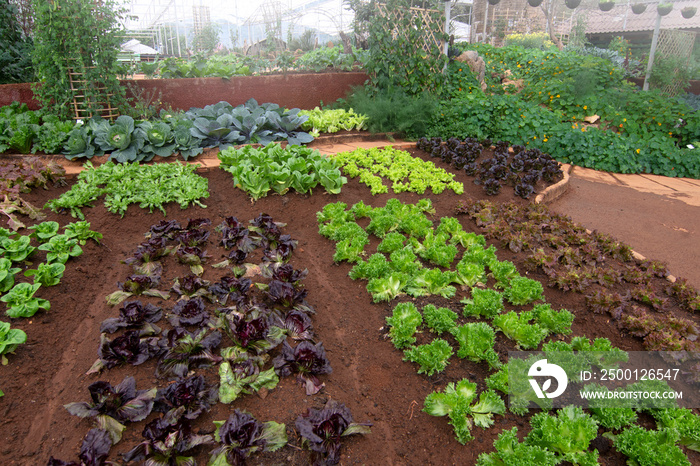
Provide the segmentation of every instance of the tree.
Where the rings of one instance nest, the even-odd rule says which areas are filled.
[[[193,42],[194,48],[198,51],[205,53],[207,55],[211,55],[219,45],[219,37],[221,30],[220,26],[215,23],[208,23],[199,33],[195,35]]]
[[[20,14],[18,8],[7,0],[0,0],[0,84],[16,82],[31,82],[33,79],[33,71],[31,60],[32,41],[24,32],[18,19]]]

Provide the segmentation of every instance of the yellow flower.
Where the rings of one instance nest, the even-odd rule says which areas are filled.
[[[584,110],[587,110],[587,106],[585,104],[583,107]]]
[[[536,140],[537,138],[537,136],[533,136],[533,140]]]
[[[623,118],[623,122],[626,122],[628,120],[625,118]]]
[[[586,130],[585,126],[584,128],[583,126],[581,129],[582,132],[585,132]]]
[[[548,138],[544,138],[544,140],[542,141],[547,142],[548,140]]]
[[[457,71],[461,72],[462,70],[462,68],[461,68]]]
[[[672,132],[667,133],[670,135],[668,136],[672,136]]]
[[[658,125],[661,126],[661,122],[658,122]]]
[[[560,98],[560,95],[558,94],[555,96],[558,98]]]
[[[640,149],[636,149],[636,153],[639,154],[640,153]]]

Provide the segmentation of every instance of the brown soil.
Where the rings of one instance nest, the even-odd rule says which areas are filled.
[[[573,220],[591,229],[614,234],[618,240],[625,242],[644,256],[665,262],[672,274],[685,278],[696,287],[700,287],[700,270],[697,266],[700,255],[700,244],[697,236],[700,231],[700,207],[690,205],[682,200],[645,192],[641,192],[627,187],[593,182],[585,179],[577,178],[574,172],[570,180],[569,189],[563,196],[550,205],[552,210],[571,216]]]
[[[317,189],[312,196],[297,195],[271,196],[252,203],[242,191],[233,188],[230,175],[216,168],[200,172],[209,179],[210,196],[205,210],[196,206],[183,211],[176,205],[167,206],[167,218],[186,223],[189,218],[209,217],[216,226],[224,217],[233,215],[245,222],[263,212],[288,225],[283,230],[300,242],[290,264],[310,271],[304,283],[309,292],[307,299],[317,312],[313,319],[315,332],[327,351],[334,373],[321,377],[326,389],[310,397],[292,377],[284,379],[266,397],[248,396],[228,405],[218,404],[195,422],[201,432],[212,432],[212,420],[225,420],[234,408],[247,409],[259,420],[286,423],[291,447],[252,458],[250,464],[308,464],[309,453],[298,448],[301,442],[293,427],[295,419],[310,407],[321,407],[330,397],[347,405],[357,422],[372,421],[372,434],[345,439],[340,464],[435,465],[474,464],[480,452],[492,451],[492,442],[502,430],[517,426],[521,435],[527,433],[528,419],[508,413],[497,417],[492,429],[473,428],[474,440],[463,446],[456,441],[446,418],[435,418],[422,412],[424,398],[431,392],[466,376],[483,390],[488,372],[484,364],[475,364],[453,357],[445,373],[431,377],[417,374],[415,364],[402,361],[403,354],[386,339],[385,320],[396,303],[373,304],[364,283],[349,279],[350,264],[333,264],[334,243],[318,235],[316,213],[328,202],[342,201],[350,205],[360,200],[382,207],[388,198],[397,197],[404,202],[417,202],[422,196],[408,193],[371,196],[367,187],[352,179],[339,195],[326,195]],[[91,227],[105,235],[100,246],[89,241],[83,255],[70,261],[60,286],[40,289],[39,296],[51,301],[51,310],[29,319],[12,320],[12,326],[27,331],[29,341],[10,356],[10,365],[0,367],[0,386],[6,395],[0,399],[0,465],[45,465],[50,456],[75,461],[81,440],[93,424],[68,414],[63,405],[70,402],[89,400],[87,385],[101,379],[116,385],[127,375],[135,376],[139,390],[168,383],[154,377],[155,364],[151,361],[137,367],[121,366],[96,375],[84,375],[97,357],[100,323],[118,312],[106,304],[104,297],[117,289],[115,284],[131,273],[131,267],[121,263],[143,239],[143,234],[164,216],[132,206],[123,218],[108,212],[100,201],[84,211]],[[566,308],[575,313],[574,334],[609,338],[622,349],[641,350],[641,341],[622,336],[605,316],[588,314],[581,295],[545,287],[548,302],[557,308]],[[484,198],[483,189],[462,173],[457,178],[465,183],[466,192],[462,197],[450,192],[430,196],[437,211],[435,218],[453,215],[458,200]],[[129,426],[122,441],[111,450],[110,458],[114,461],[140,441],[145,421]],[[69,189],[65,187],[34,191],[25,198],[38,206]],[[431,297],[420,302],[431,302],[460,311],[461,290],[453,300]],[[603,465],[625,465],[624,458],[612,449],[600,457]],[[163,285],[186,272],[184,267],[173,265],[165,268]],[[499,260],[514,260],[521,269],[523,255],[499,249]],[[513,200],[512,188],[505,188],[491,201]],[[213,383],[219,379],[215,368],[197,371]],[[205,464],[211,447],[198,449],[197,464]],[[48,212],[48,217],[63,225],[73,220],[69,217]],[[479,228],[465,216],[459,217],[466,230],[480,232]],[[507,340],[499,333],[496,348],[501,352],[508,351]],[[216,280],[222,273],[206,267],[204,279]],[[141,299],[169,308],[174,304],[151,298]],[[691,452],[691,462],[700,465],[700,456]],[[545,275],[533,277],[546,281]]]

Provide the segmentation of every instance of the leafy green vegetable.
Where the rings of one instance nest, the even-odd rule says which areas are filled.
[[[531,422],[532,429],[525,439],[526,444],[536,446],[550,450],[560,455],[564,461],[569,461],[576,465],[588,466],[597,464],[598,453],[595,449],[592,453],[588,451],[591,441],[597,437],[598,425],[596,421],[583,411],[581,407],[567,406],[558,411],[557,416],[551,416],[546,413],[538,413],[532,416]]]
[[[443,272],[439,269],[436,268],[432,269],[424,269],[414,275],[412,280],[405,290],[410,296],[437,295],[447,298],[452,298],[456,292],[456,288],[450,285],[455,279],[456,275],[455,272]]]
[[[342,130],[348,131],[361,130],[365,129],[368,118],[367,116],[357,114],[351,109],[347,110],[343,109],[327,109],[321,110],[318,106],[311,110],[300,110],[299,116],[307,116],[308,120],[303,123],[301,127],[304,131],[309,131],[312,136],[317,137],[321,133],[335,133]]]
[[[40,283],[31,284],[27,283],[19,283],[12,288],[9,292],[0,298],[0,301],[7,303],[7,307],[6,314],[10,317],[14,318],[25,317],[32,317],[39,309],[50,310],[50,304],[48,300],[34,297],[34,293],[41,287]]]
[[[429,187],[433,193],[438,194],[446,189],[451,189],[457,194],[464,193],[464,188],[461,183],[454,181],[454,175],[436,167],[432,162],[425,162],[419,158],[413,157],[407,152],[388,147],[383,149],[375,148],[365,149],[359,148],[351,152],[339,153],[334,157],[347,176],[352,178],[359,177],[361,182],[369,186],[373,195],[388,192],[388,188],[382,183],[382,178],[386,178],[393,183],[392,188],[395,193],[408,191],[423,194]]]
[[[4,293],[11,289],[14,285],[14,275],[21,271],[21,268],[13,268],[10,260],[4,257],[0,257],[0,293]]]
[[[382,277],[389,273],[391,269],[391,267],[384,254],[378,253],[374,253],[366,262],[360,259],[357,263],[351,270],[349,273],[350,278],[354,280],[361,279],[373,279]]]
[[[486,361],[491,368],[497,368],[501,366],[498,356],[494,349],[495,335],[493,328],[484,322],[470,323],[452,328],[451,332],[459,344],[459,348],[457,355],[461,358],[466,358],[475,362]]]
[[[532,311],[526,311],[519,314],[514,311],[511,311],[505,314],[500,314],[493,319],[493,325],[502,332],[509,338],[513,340],[521,347],[525,349],[531,349],[536,348],[547,335],[547,330],[541,327],[537,324],[528,323],[535,318]]]
[[[498,315],[503,309],[503,294],[497,291],[492,289],[471,288],[472,298],[470,299],[465,298],[460,302],[464,305],[464,316],[482,316],[488,318],[492,318]]]
[[[510,358],[507,364],[503,365],[499,371],[487,378],[486,383],[487,387],[493,390],[497,390],[509,396],[509,410],[515,414],[522,415],[527,414],[531,403],[535,404],[544,410],[551,409],[553,404],[551,398],[539,398],[535,395],[529,382],[528,372],[530,368],[536,361],[540,359],[538,355],[533,355],[526,359]]]
[[[0,238],[0,246],[3,250],[3,256],[13,262],[20,262],[25,260],[35,252],[36,248],[30,244],[31,240],[29,236],[20,236],[16,239],[12,239],[8,237]]]
[[[556,466],[560,461],[555,454],[542,447],[520,443],[517,436],[517,427],[514,427],[510,430],[503,430],[493,444],[497,451],[490,453],[480,453],[476,466]]]
[[[30,236],[38,239],[42,243],[47,241],[57,234],[58,234],[59,228],[60,227],[58,223],[54,221],[47,221],[32,226],[27,228],[35,231]]]
[[[418,373],[424,373],[431,377],[436,372],[442,372],[446,367],[453,352],[452,348],[447,341],[438,338],[433,340],[431,343],[417,346],[412,346],[404,351],[404,360],[418,363],[420,366]]]
[[[57,262],[63,264],[67,262],[70,257],[77,257],[83,254],[82,248],[78,244],[78,240],[74,238],[70,238],[65,235],[55,235],[46,243],[39,246],[38,250],[43,250],[47,252],[47,262],[50,263]]]
[[[655,431],[647,430],[640,426],[633,425],[616,436],[606,432],[605,436],[613,439],[613,444],[615,448],[629,458],[628,464],[639,465],[658,465],[691,466],[690,462],[683,452],[676,444],[680,439],[679,433],[675,430],[666,428]]]
[[[428,304],[422,309],[424,321],[428,328],[439,335],[441,335],[445,332],[450,332],[451,329],[455,328],[458,315],[453,311],[444,307],[439,307],[439,308],[432,304]]]
[[[588,400],[588,408],[591,412],[594,419],[602,426],[608,429],[613,429],[618,430],[628,426],[637,420],[637,413],[635,409],[621,405],[619,399],[597,398],[590,397]],[[588,384],[583,389],[584,392],[595,392],[602,393],[603,397],[609,391],[607,387],[596,384]]]
[[[24,275],[28,277],[34,276],[34,282],[46,287],[58,285],[59,284],[65,270],[65,264],[58,262],[52,263],[42,263],[38,265],[37,269],[31,269],[24,272]]]
[[[496,287],[498,288],[505,289],[509,288],[511,280],[520,276],[514,264],[509,261],[499,261],[494,259],[488,262],[488,265],[491,271],[491,275],[497,280]]]
[[[566,309],[562,309],[558,311],[553,310],[549,304],[536,304],[532,310],[536,323],[545,329],[551,334],[558,334],[567,335],[572,333],[571,326],[574,319],[574,315]]]
[[[505,296],[512,305],[524,305],[542,299],[543,291],[543,286],[539,281],[520,276],[516,276],[511,279],[509,287],[505,289]]]
[[[10,353],[13,353],[17,346],[26,342],[27,336],[25,332],[19,329],[12,329],[9,323],[0,321],[0,361],[3,365],[7,365],[8,361],[6,355]]]
[[[221,161],[220,167],[233,175],[235,186],[247,192],[255,200],[265,196],[271,189],[279,194],[285,194],[289,189],[293,189],[302,194],[310,193],[313,188],[320,183],[330,194],[339,194],[343,185],[348,181],[342,176],[334,161],[322,155],[318,151],[304,147],[288,145],[285,149],[278,144],[272,144],[261,148],[256,148],[249,145],[239,149],[230,148],[220,152],[218,156]]]
[[[167,157],[173,154],[176,150],[177,145],[174,140],[174,136],[170,127],[167,123],[162,121],[158,122],[144,121],[138,125],[136,132],[144,141],[142,151],[146,154],[142,160],[147,161],[152,160],[155,155],[162,157]]]
[[[449,416],[450,422],[454,429],[458,441],[464,445],[467,441],[472,440],[471,429],[474,424],[485,429],[493,425],[493,414],[505,414],[505,405],[502,399],[494,392],[490,390],[481,393],[478,402],[472,404],[476,397],[476,384],[470,382],[465,378],[455,384],[451,382],[447,385],[444,392],[433,392],[426,397],[423,411],[433,416]]]
[[[136,203],[152,212],[155,207],[165,213],[164,205],[169,202],[177,202],[184,210],[191,202],[204,208],[199,199],[208,197],[208,180],[194,173],[198,165],[175,163],[162,163],[150,165],[128,164],[116,164],[110,161],[95,169],[89,161],[85,165],[86,169],[78,175],[78,181],[72,188],[57,199],[48,202],[45,206],[56,212],[65,209],[70,211],[73,216],[85,220],[80,208],[89,205],[102,195],[106,195],[105,204],[108,210],[123,216],[129,204]]]
[[[473,287],[478,284],[485,284],[486,278],[485,268],[483,264],[475,263],[463,260],[461,260],[456,267],[457,277],[456,275],[455,283],[462,285],[462,288]]]
[[[63,154],[70,160],[85,157],[89,159],[95,156],[101,156],[105,152],[101,150],[94,141],[94,137],[91,126],[77,125],[68,133],[68,138],[63,147]]]
[[[406,241],[406,237],[402,234],[398,232],[391,232],[386,235],[382,241],[377,247],[377,251],[381,253],[385,253],[390,254],[395,251],[399,250],[403,248]]]
[[[392,273],[392,274],[378,278],[371,279],[368,283],[366,289],[372,296],[374,302],[386,301],[390,301],[402,293],[400,292],[405,286],[407,282],[399,273]]]
[[[88,239],[92,239],[99,244],[99,240],[101,240],[103,236],[101,233],[90,230],[90,223],[86,221],[77,221],[69,224],[64,227],[64,235],[68,237],[77,239],[80,245],[84,245]]]
[[[413,344],[416,340],[414,336],[417,329],[422,323],[422,317],[416,307],[413,303],[399,303],[394,308],[392,312],[392,316],[386,318],[386,322],[391,326],[389,334],[395,347],[401,349]]]
[[[273,389],[278,384],[279,380],[274,368],[262,371],[262,368],[268,356],[259,356],[251,354],[239,347],[232,347],[221,350],[224,360],[219,367],[220,382],[219,389],[219,401],[226,404],[233,402],[242,394],[251,394],[258,391],[262,388]]]
[[[101,120],[92,127],[95,136],[94,143],[99,146],[102,151],[111,152],[109,160],[122,163],[129,162],[137,162],[148,158],[141,151],[144,145],[144,140],[141,133],[135,131],[135,122],[130,116],[122,115],[117,118],[113,125],[105,120]]]
[[[700,451],[700,417],[691,410],[684,408],[667,408],[663,409],[654,409],[650,410],[660,428],[673,429],[679,433],[680,437],[680,444],[692,450]]]

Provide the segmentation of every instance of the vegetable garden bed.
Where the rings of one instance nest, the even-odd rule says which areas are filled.
[[[383,207],[392,197],[410,205],[430,197],[435,213],[430,216],[437,228],[441,217],[456,217],[465,231],[487,235],[500,261],[512,261],[522,275],[543,282],[545,299],[555,309],[567,309],[574,314],[573,336],[604,337],[625,351],[644,350],[644,342],[619,329],[601,301],[597,313],[591,312],[594,292],[623,294],[637,286],[622,279],[604,287],[592,279],[575,281],[563,271],[559,276],[548,268],[548,257],[531,258],[527,247],[536,245],[522,228],[529,202],[516,196],[511,186],[490,197],[461,170],[452,170],[456,181],[464,183],[465,193],[459,195],[448,189],[437,195],[428,190],[423,195],[407,192],[371,195],[368,187],[351,178],[338,195],[325,194],[320,186],[310,195],[291,193],[280,196],[271,194],[252,203],[248,195],[234,188],[231,175],[217,168],[198,171],[208,180],[210,196],[202,201],[207,208],[166,205],[167,219],[187,225],[189,219],[209,218],[211,235],[205,247],[212,257],[205,262],[203,278],[214,283],[228,272],[210,266],[225,259],[215,227],[232,215],[245,224],[263,213],[284,224],[282,232],[298,242],[289,262],[295,269],[309,269],[304,282],[307,303],[317,311],[312,317],[316,341],[322,341],[333,372],[317,376],[326,387],[310,397],[294,377],[281,377],[277,388],[242,397],[229,405],[218,403],[194,421],[196,434],[214,434],[214,421],[225,421],[235,408],[248,410],[258,420],[285,423],[290,445],[275,452],[253,455],[249,464],[309,464],[309,452],[301,449],[301,440],[294,427],[296,419],[310,408],[322,408],[329,399],[346,404],[356,422],[372,422],[371,434],[344,438],[341,453],[341,464],[475,464],[480,453],[493,451],[492,443],[502,431],[517,427],[522,440],[533,412],[523,417],[509,412],[495,416],[492,428],[472,427],[473,439],[464,446],[457,442],[452,428],[445,418],[430,416],[423,411],[425,397],[465,378],[476,384],[478,393],[487,389],[485,379],[493,373],[484,362],[476,363],[453,356],[444,372],[428,376],[417,373],[417,364],[403,361],[404,354],[392,345],[387,319],[398,302],[413,302],[420,310],[430,303],[462,314],[461,299],[471,295],[457,286],[455,297],[428,296],[412,298],[403,294],[393,301],[374,303],[363,280],[352,281],[348,276],[353,264],[334,263],[335,243],[320,235],[317,214],[330,202],[343,202],[349,207],[361,201],[374,207]],[[50,301],[51,309],[28,319],[14,319],[11,326],[26,331],[29,340],[9,356],[9,366],[2,366],[0,409],[1,464],[45,464],[50,456],[73,461],[93,421],[69,415],[63,404],[89,400],[88,385],[101,379],[115,386],[132,375],[139,390],[167,386],[168,378],[156,378],[157,363],[152,359],[138,366],[120,365],[97,374],[85,375],[96,359],[102,321],[117,316],[119,306],[110,307],[105,300],[134,269],[122,262],[132,255],[151,227],[165,217],[130,205],[123,217],[108,212],[101,200],[83,211],[93,230],[103,234],[100,244],[88,240],[83,255],[70,260],[60,285],[42,289],[39,296]],[[154,413],[145,420],[129,424],[120,442],[109,451],[113,461],[142,441],[143,426],[157,417]],[[621,274],[636,262],[626,260],[626,249],[613,241],[597,237],[607,248],[605,266]],[[169,290],[175,278],[189,275],[191,268],[170,257],[164,264],[159,290]],[[601,465],[621,465],[627,460],[601,435],[592,442],[599,451]],[[69,178],[69,185],[22,195],[38,207],[68,190],[75,180]],[[697,325],[697,314],[686,313],[678,297],[669,297],[664,311],[653,315],[687,318]],[[648,264],[640,267],[650,271],[649,286],[661,296],[668,285],[657,266]],[[584,260],[583,247],[556,244],[543,253],[565,252],[566,261]],[[502,361],[515,344],[498,331],[494,347]],[[139,299],[170,311],[175,304],[175,294],[168,300],[143,296]],[[211,384],[219,383],[218,367],[195,370]],[[198,464],[205,464],[214,445],[193,449]],[[501,223],[494,207],[474,201],[485,198],[509,213]],[[74,219],[47,211],[48,219],[65,225]],[[434,160],[439,168],[451,169],[422,151],[410,151],[425,160]],[[592,238],[563,221],[568,235]],[[653,418],[641,413],[639,423],[646,428],[654,428]],[[432,334],[424,327],[417,344],[429,343]],[[700,453],[685,449],[692,464],[700,464]],[[371,235],[367,258],[381,241]],[[545,208],[535,208],[533,217],[545,215]],[[357,223],[366,229],[369,222],[365,218]],[[521,308],[506,303],[506,310]],[[584,287],[580,292],[562,289]],[[452,336],[445,338],[457,349]],[[252,261],[261,261],[258,251]],[[157,325],[168,328],[165,319]],[[486,283],[493,289],[494,278]],[[462,204],[462,215],[455,211]],[[606,282],[605,272],[598,279]],[[569,339],[556,335],[553,340]]]

